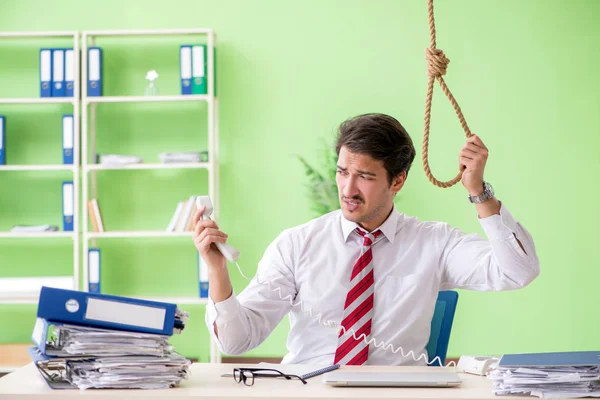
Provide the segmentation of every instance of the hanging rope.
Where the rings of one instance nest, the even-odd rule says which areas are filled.
[[[442,50],[436,48],[436,36],[433,5],[433,0],[428,0],[428,10],[430,33],[430,47],[425,50],[428,80],[428,86],[426,100],[425,117],[424,134],[422,152],[422,157],[423,167],[428,178],[434,185],[443,188],[447,188],[452,186],[461,180],[462,176],[462,169],[454,179],[446,182],[441,182],[434,177],[430,169],[428,159],[428,152],[431,112],[431,108],[434,82],[437,78],[441,88],[448,98],[456,112],[467,138],[473,136],[458,104],[450,91],[443,78],[450,60],[447,58]]]

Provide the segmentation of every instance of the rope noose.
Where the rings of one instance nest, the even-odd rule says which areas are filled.
[[[431,110],[434,81],[437,78],[441,88],[448,98],[455,110],[467,138],[473,136],[458,104],[450,91],[443,78],[446,73],[447,67],[450,61],[441,49],[436,49],[436,36],[433,5],[433,0],[428,0],[428,12],[430,32],[430,47],[425,50],[428,80],[428,86],[426,100],[425,115],[424,134],[422,152],[422,157],[423,167],[428,178],[434,185],[443,188],[447,188],[452,186],[462,179],[462,169],[455,178],[446,182],[441,182],[434,177],[430,169],[428,159],[428,152],[430,125]]]

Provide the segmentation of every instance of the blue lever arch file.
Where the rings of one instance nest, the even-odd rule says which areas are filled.
[[[88,291],[91,293],[101,293],[100,284],[101,260],[101,254],[99,248],[90,248],[88,251]]]
[[[88,50],[88,96],[102,96],[102,49],[99,47],[90,47]]]
[[[74,188],[73,181],[64,181],[62,186],[63,214],[63,229],[65,232],[74,230]]]
[[[64,114],[63,117],[62,127],[63,133],[62,135],[63,139],[63,164],[73,164],[74,162],[74,120],[73,114]]]
[[[5,127],[6,125],[5,120],[6,120],[5,116],[0,115],[0,165],[5,165],[6,163],[6,140]]]
[[[208,298],[209,287],[208,276],[208,267],[204,261],[200,256],[197,251],[198,266],[199,284],[199,294],[200,298]]]
[[[52,65],[53,63],[52,74],[53,77],[52,82],[52,91],[51,93],[52,97],[65,97],[65,49],[52,49]]]
[[[498,366],[511,368],[518,367],[528,367],[532,368],[541,367],[583,366],[600,366],[600,351],[578,351],[574,352],[560,352],[540,353],[506,354],[501,357]]]
[[[65,49],[65,97],[74,97],[74,82],[75,68],[74,49]]]
[[[41,288],[37,313],[37,317],[56,322],[101,328],[116,329],[128,331],[168,335],[181,332],[185,326],[185,320],[180,317],[180,312],[175,304],[136,299],[125,297],[76,291],[46,287]]]
[[[52,97],[52,50],[50,49],[44,48],[40,50],[40,67],[39,65],[40,73],[40,97]]]
[[[188,45],[184,45],[180,47],[180,68],[181,90],[182,95],[192,95],[192,46]]]

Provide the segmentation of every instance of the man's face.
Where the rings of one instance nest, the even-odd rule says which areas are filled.
[[[403,186],[406,174],[402,174],[393,180],[392,185],[389,184],[387,173],[382,161],[373,159],[370,155],[350,152],[344,145],[340,150],[338,159],[336,179],[341,209],[345,218],[358,224],[369,231],[373,230],[383,223],[391,211],[395,194]]]

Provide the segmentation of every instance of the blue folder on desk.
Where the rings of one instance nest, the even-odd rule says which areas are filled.
[[[600,365],[600,351],[581,351],[577,352],[563,352],[541,353],[509,354],[503,355],[499,362],[498,366],[507,368],[528,367],[550,367],[573,366],[596,366]]]
[[[185,319],[181,319],[181,313],[175,304],[143,300],[126,297],[99,294],[47,287],[42,287],[40,294],[37,313],[37,317],[48,321],[101,328],[116,329],[128,331],[166,335],[180,332],[185,326]]]

